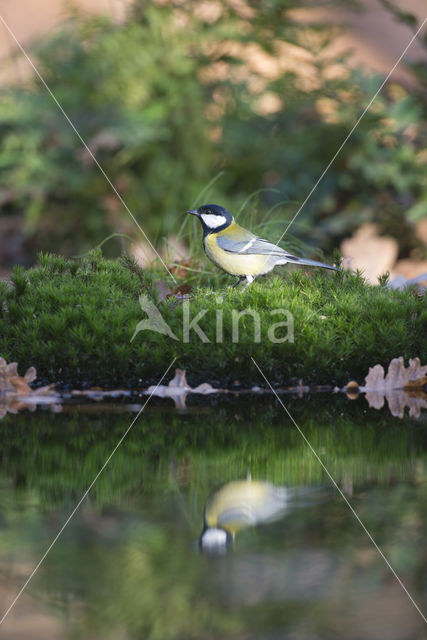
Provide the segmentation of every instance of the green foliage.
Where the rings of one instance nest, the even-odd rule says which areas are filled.
[[[386,95],[379,95],[369,113],[363,118],[322,181],[299,215],[292,230],[300,236],[307,236],[315,243],[330,251],[343,236],[347,235],[364,221],[378,222],[381,230],[398,238],[404,254],[417,244],[413,234],[414,224],[427,213],[427,187],[423,147],[427,135],[425,101],[417,92],[410,93],[399,87],[392,87]],[[370,78],[353,71],[344,79],[331,83],[325,78],[329,65],[319,64],[317,71],[318,85],[310,90],[299,89],[297,75],[290,80],[286,75],[268,86],[276,97],[284,96],[285,107],[267,117],[256,114],[256,95],[248,101],[239,89],[234,92],[237,106],[224,122],[224,135],[221,143],[228,172],[228,188],[233,192],[250,192],[255,184],[274,188],[262,193],[263,200],[272,206],[278,198],[285,200],[281,209],[281,230],[286,229],[286,221],[290,221],[348,134],[381,83],[381,77]],[[324,113],[325,102],[330,115]]]
[[[173,15],[169,9],[148,5],[139,22],[131,19],[120,28],[103,18],[87,19],[76,15],[57,35],[38,45],[35,50],[41,74],[82,137],[119,191],[124,193],[127,204],[151,234],[171,229],[170,219],[191,199],[191,194],[200,189],[208,172],[207,163],[209,144],[205,131],[203,89],[197,81],[197,62],[188,54],[192,44],[191,32],[183,40],[182,32],[174,27]],[[77,136],[44,88],[35,82],[31,89],[4,90],[0,107],[1,139],[0,165],[2,169],[1,188],[8,193],[5,210],[24,210],[29,227],[35,229],[43,221],[39,233],[40,244],[52,247],[55,238],[69,254],[101,240],[111,226],[119,228],[134,227],[126,215],[118,215],[121,205]],[[169,215],[169,223],[162,226],[161,219]]]
[[[345,57],[338,60],[327,53],[336,32],[325,26],[297,24],[290,13],[301,2],[247,2],[247,13],[225,0],[217,3],[221,10],[210,18],[194,2],[158,4],[137,0],[122,25],[74,12],[58,33],[36,44],[32,53],[46,82],[146,232],[155,241],[181,227],[180,235],[191,242],[195,221],[181,223],[183,210],[200,203],[202,187],[207,186],[202,199],[220,202],[237,212],[242,205],[252,227],[269,219],[278,238],[375,93],[382,79],[347,70]],[[27,88],[3,88],[0,98],[0,195],[2,213],[13,215],[24,211],[28,231],[39,248],[59,248],[67,255],[77,254],[123,230],[138,238],[134,224],[44,86],[36,80]],[[363,221],[372,220],[401,241],[403,253],[415,247],[414,225],[427,211],[427,185],[425,175],[426,104],[421,89],[424,69],[414,66],[415,83],[411,91],[392,85],[377,98],[302,211],[293,228],[300,237],[310,237],[310,243],[328,250]],[[297,46],[307,59],[306,76],[295,69],[264,74],[253,61],[259,57],[272,67],[284,58],[283,43]],[[279,106],[268,113],[262,107],[263,98],[275,99]],[[109,243],[110,253],[119,249]],[[406,13],[397,17],[408,22]],[[257,199],[247,200],[255,191]]]
[[[127,255],[123,255],[120,259],[121,264],[132,273],[136,275],[139,279],[142,285],[147,285],[148,281],[147,272],[143,269],[141,267],[136,260],[136,259],[131,256]]]
[[[11,280],[13,284],[16,298],[18,298],[25,293],[28,287],[28,282],[25,271],[24,267],[17,265],[13,267]]]
[[[378,278],[378,282],[379,286],[384,287],[389,283],[390,279],[390,273],[387,271],[386,273],[379,276]]]
[[[0,280],[0,316],[2,315],[5,310],[6,299],[7,295],[8,287],[5,281]]]
[[[41,265],[24,272],[20,268],[14,272],[14,286],[3,290],[7,310],[0,319],[0,354],[8,361],[17,361],[22,368],[35,365],[41,379],[74,384],[90,383],[133,386],[156,382],[175,356],[176,365],[187,370],[192,383],[209,381],[221,386],[234,384],[237,379],[241,385],[260,384],[259,375],[249,359],[253,356],[274,384],[288,383],[301,377],[305,382],[345,384],[351,377],[362,381],[370,366],[379,363],[386,367],[395,356],[427,358],[426,299],[415,295],[412,290],[398,291],[367,285],[360,274],[294,270],[256,281],[244,292],[234,289],[217,289],[215,277],[210,281],[203,275],[199,281],[203,287],[196,290],[188,308],[190,320],[202,313],[199,325],[209,342],[204,342],[191,330],[188,342],[183,342],[183,316],[185,307],[173,298],[159,303],[150,283],[160,277],[157,272],[141,274],[129,260],[113,261],[103,259],[98,249],[76,263],[56,256],[40,255]],[[137,300],[142,293],[151,298],[178,339],[174,340],[154,331],[143,330],[130,342],[138,322],[146,318]],[[275,343],[268,338],[272,325],[283,320],[283,314],[273,315],[275,309],[285,310],[292,315],[294,341]],[[260,341],[256,341],[253,311],[259,315]],[[218,316],[223,318],[223,333],[217,344]],[[279,339],[288,336],[288,326],[275,334]],[[215,296],[207,287],[210,283],[216,286]],[[241,315],[236,323],[235,314]]]

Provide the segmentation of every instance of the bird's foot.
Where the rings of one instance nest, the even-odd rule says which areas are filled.
[[[242,281],[243,280],[245,279],[245,276],[239,276],[237,281],[232,285],[232,288],[234,288],[239,285]]]
[[[246,281],[246,282],[244,286],[241,290],[243,292],[245,291],[250,284],[254,281],[254,277],[249,275],[245,277]]]

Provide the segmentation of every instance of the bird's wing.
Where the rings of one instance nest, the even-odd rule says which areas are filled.
[[[218,246],[225,251],[232,253],[239,253],[243,255],[257,254],[260,255],[268,255],[270,254],[277,257],[295,259],[295,257],[281,249],[280,247],[254,235],[248,233],[248,237],[242,240],[238,237],[234,238],[230,235],[218,235],[217,240]]]
[[[218,246],[224,251],[235,254],[248,255],[270,255],[273,259],[276,265],[283,265],[289,262],[301,265],[314,266],[339,271],[340,269],[327,264],[312,260],[298,257],[287,252],[278,246],[254,235],[248,231],[235,224],[230,228],[218,234],[216,238]]]

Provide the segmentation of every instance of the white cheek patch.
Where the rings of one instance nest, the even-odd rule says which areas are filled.
[[[203,221],[206,225],[207,227],[212,229],[217,228],[225,224],[227,220],[225,216],[213,214],[206,214],[202,213],[201,217]]]

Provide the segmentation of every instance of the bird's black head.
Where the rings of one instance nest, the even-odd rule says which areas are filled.
[[[186,212],[198,217],[201,222],[205,234],[207,233],[220,231],[228,227],[233,221],[233,217],[228,210],[221,206],[213,204],[208,204],[200,207],[196,210],[189,210]]]
[[[202,552],[208,555],[224,555],[233,542],[233,537],[230,532],[223,528],[219,527],[211,527],[205,526],[205,527],[199,539],[199,545]]]

